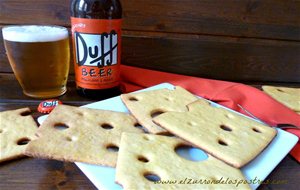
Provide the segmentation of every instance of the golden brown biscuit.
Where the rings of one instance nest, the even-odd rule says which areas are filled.
[[[168,133],[166,130],[156,125],[152,120],[153,118],[162,113],[168,111],[187,111],[186,105],[198,99],[195,96],[181,87],[177,86],[174,90],[167,89],[163,89],[143,92],[133,93],[120,95],[122,100],[128,109],[139,122],[143,126],[151,133],[157,134],[161,134]]]
[[[263,91],[275,99],[288,107],[293,110],[297,112],[300,112],[300,88],[279,87],[271,86],[263,86]]]
[[[41,126],[37,132],[38,136],[36,140],[30,142],[26,150],[26,155],[41,158],[54,159],[63,161],[76,162],[82,162],[115,167],[117,159],[117,153],[122,132],[126,131],[136,133],[140,133],[143,131],[136,127],[137,120],[130,115],[125,113],[76,107],[63,105],[58,105],[51,113]]]
[[[36,123],[30,114],[30,108],[22,108],[22,109],[0,112],[0,151],[0,162],[1,162],[25,156],[24,153],[26,147],[28,146],[27,143],[35,138],[35,133],[38,128]]]
[[[189,105],[188,104],[189,111],[180,113],[178,112],[168,112],[160,115],[154,118],[154,122],[182,138],[206,151],[215,157],[235,167],[240,168],[256,157],[271,141],[276,136],[277,130],[233,112],[220,107],[213,106],[206,100],[199,99],[199,100]]]
[[[122,185],[125,190],[142,189],[160,190],[164,189],[173,190],[183,189],[187,190],[204,189],[250,189],[249,185],[241,182],[245,182],[245,178],[239,169],[234,168],[215,158],[209,155],[206,161],[192,161],[179,156],[175,151],[176,148],[183,145],[187,145],[186,142],[176,138],[147,134],[143,134],[123,133],[120,148],[116,171],[116,182]],[[222,184],[220,179],[228,179],[237,182],[230,184]]]

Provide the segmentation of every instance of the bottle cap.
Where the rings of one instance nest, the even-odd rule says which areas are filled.
[[[55,99],[50,99],[48,100],[42,101],[39,105],[38,107],[38,111],[41,113],[49,113],[58,105],[63,103],[59,100]]]

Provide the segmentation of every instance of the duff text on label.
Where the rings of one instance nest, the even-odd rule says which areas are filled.
[[[113,29],[110,33],[94,34],[87,34],[83,33],[75,32],[75,37],[76,57],[76,61],[79,66],[94,66],[100,68],[106,66],[110,66],[116,64],[117,64],[118,46],[118,35]]]

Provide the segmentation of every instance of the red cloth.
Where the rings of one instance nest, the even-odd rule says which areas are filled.
[[[178,85],[186,89],[192,93],[213,101],[242,113],[244,112],[236,104],[240,105],[255,116],[268,124],[273,126],[277,124],[292,124],[300,127],[300,116],[296,113],[282,104],[278,102],[257,88],[238,83],[214,80],[200,78],[162,72],[121,65],[121,74],[122,82],[127,92],[130,92],[167,82],[174,85]],[[298,140],[298,143],[290,153],[300,163],[300,144]],[[300,130],[291,129],[286,130],[300,137]]]

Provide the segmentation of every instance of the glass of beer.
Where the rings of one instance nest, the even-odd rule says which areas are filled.
[[[58,26],[23,25],[21,26],[12,26],[4,27],[2,30],[5,48],[11,66],[17,79],[22,87],[24,94],[31,97],[38,98],[48,98],[60,96],[66,92],[66,86],[69,69],[70,60],[69,39],[68,31],[66,28]]]

